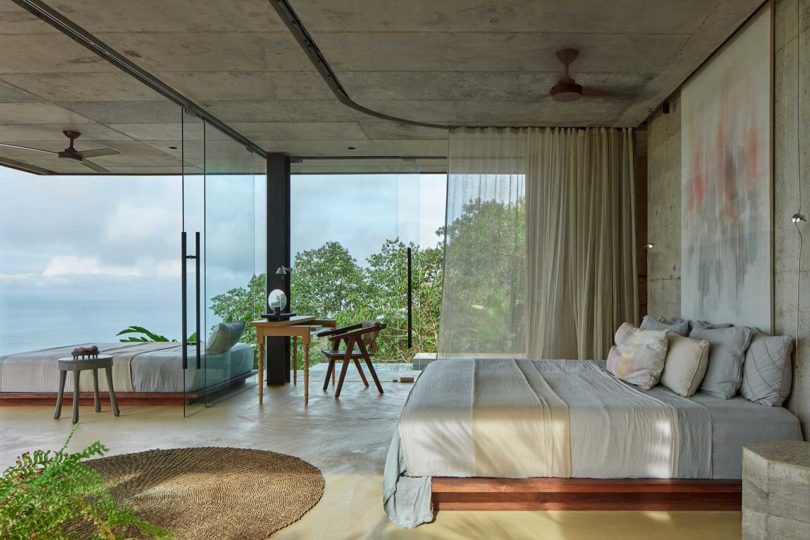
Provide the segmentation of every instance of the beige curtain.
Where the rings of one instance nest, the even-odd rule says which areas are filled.
[[[637,319],[636,247],[634,225],[634,155],[631,130],[613,129],[567,129],[545,128],[500,129],[457,129],[450,135],[445,270],[439,341],[439,354],[525,355],[531,358],[604,358],[621,321]]]
[[[632,134],[630,130],[604,129],[550,129],[546,130],[529,130],[529,157],[526,170],[526,201],[527,299],[528,319],[534,331],[528,333],[527,354],[534,358],[604,358],[612,344],[614,331],[624,320],[636,321],[638,316],[634,190],[635,178]]]

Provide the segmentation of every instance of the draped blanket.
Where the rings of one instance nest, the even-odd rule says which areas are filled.
[[[414,389],[400,420],[399,429],[409,474],[420,476],[433,476],[439,471],[450,476],[491,476],[506,477],[551,476],[567,477],[571,475],[569,412],[566,404],[557,396],[530,361],[507,359],[494,360],[463,360],[434,362]]]

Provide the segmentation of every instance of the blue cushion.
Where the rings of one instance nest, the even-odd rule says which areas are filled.
[[[231,349],[239,340],[245,328],[245,323],[240,321],[231,323],[220,323],[215,326],[209,337],[206,349],[206,354],[221,354]]]

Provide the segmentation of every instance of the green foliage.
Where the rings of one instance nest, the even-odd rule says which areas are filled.
[[[291,275],[292,308],[297,313],[335,318],[339,327],[365,320],[381,320],[388,325],[378,338],[377,361],[398,361],[409,360],[415,351],[435,351],[438,337],[438,321],[441,297],[443,250],[440,244],[432,248],[422,248],[413,244],[407,245],[398,240],[386,240],[379,252],[370,256],[362,268],[346,249],[338,242],[328,242],[321,247],[296,254]],[[264,311],[265,275],[253,276],[247,286],[231,290],[212,299],[212,311],[225,322],[257,320]],[[408,246],[413,250],[413,349],[407,348],[407,278],[406,253]],[[318,340],[313,340],[310,356],[313,365],[321,358]],[[247,327],[241,341],[255,345],[255,329]],[[303,357],[303,351],[299,349],[299,362]]]
[[[255,329],[246,323],[260,318],[262,314],[266,312],[265,305],[265,297],[266,277],[263,273],[251,277],[247,286],[231,289],[224,293],[214,296],[211,300],[211,306],[212,312],[221,318],[223,322],[234,322],[241,321],[247,324],[241,337],[240,342],[256,346],[256,334]]]
[[[521,258],[525,252],[525,205],[522,200],[516,203],[503,203],[499,201],[475,199],[465,204],[461,214],[448,225],[446,232],[446,266],[448,273],[443,293],[445,305],[453,306],[453,333],[442,334],[447,350],[467,352],[522,350],[523,344],[516,341],[516,335],[523,335],[522,325],[525,300],[521,295],[524,290],[526,262]]]
[[[128,335],[128,337],[120,339],[119,342],[130,343],[163,342],[177,342],[177,339],[170,339],[165,336],[157,334],[143,327],[135,325],[132,325],[116,334],[117,336]],[[196,342],[196,331],[189,336],[187,341],[190,343]]]
[[[83,462],[87,458],[103,455],[108,449],[97,441],[80,452],[68,453],[66,449],[72,437],[73,431],[59,451],[39,450],[19,456],[15,465],[8,468],[0,479],[0,537],[11,539],[61,539],[84,538],[101,539],[130,538],[135,533],[147,538],[170,538],[170,533],[136,517],[131,510],[116,503],[111,496],[98,472]]]
[[[177,341],[173,339],[171,340],[164,336],[155,333],[143,327],[135,325],[132,325],[117,333],[116,336],[120,336],[127,335],[128,337],[120,339],[120,342],[164,342]]]
[[[416,351],[435,351],[438,337],[438,321],[441,296],[443,251],[441,247],[424,248],[395,239],[386,241],[378,252],[368,257],[366,267],[361,267],[342,245],[331,241],[320,248],[297,253],[292,274],[292,300],[296,313],[325,314],[336,319],[338,327],[366,320],[382,320],[388,327],[378,337],[377,361],[408,361]],[[413,349],[407,348],[407,250],[411,247],[413,262]],[[321,357],[315,344],[310,358]]]

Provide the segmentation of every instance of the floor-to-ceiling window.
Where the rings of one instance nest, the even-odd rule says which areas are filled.
[[[0,167],[0,192],[4,194],[4,207],[0,217],[0,354],[91,342],[110,343],[125,339],[180,339],[180,325],[178,295],[181,176],[41,176]]]
[[[443,256],[443,238],[440,233],[444,224],[446,195],[446,175],[406,172],[378,174],[296,174],[291,177],[291,212],[292,308],[295,313],[334,317],[340,326],[367,320],[380,320],[388,326],[378,339],[377,361],[408,361],[416,351],[435,351],[438,328]],[[412,270],[410,284],[412,297],[411,336],[410,347],[408,341],[408,259],[410,252]]]

